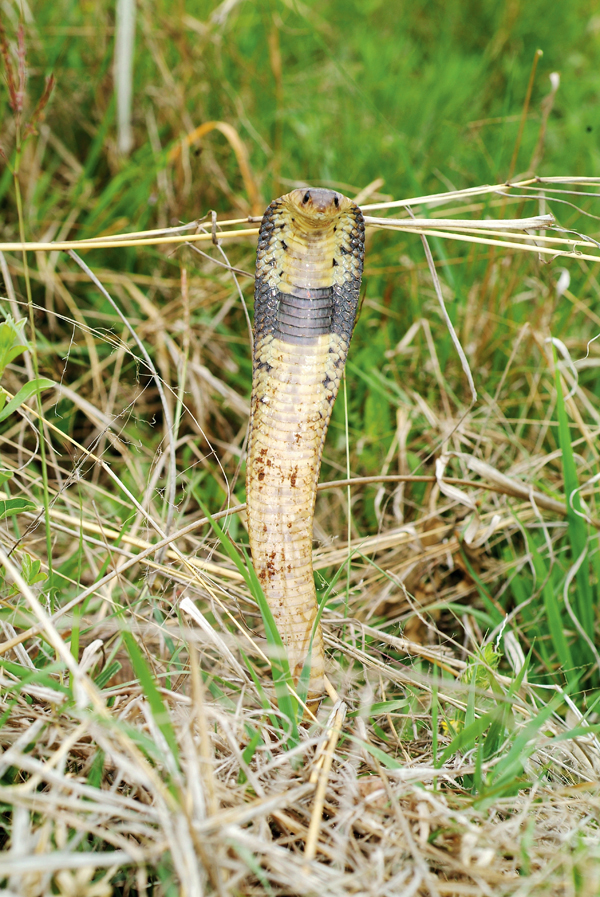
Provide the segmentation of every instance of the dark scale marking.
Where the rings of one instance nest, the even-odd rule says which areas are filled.
[[[275,336],[285,342],[299,344],[313,343],[319,336],[331,332],[333,308],[333,288],[309,290],[296,290],[303,295],[278,294],[278,303]]]

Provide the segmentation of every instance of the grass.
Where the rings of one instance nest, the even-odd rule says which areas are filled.
[[[541,249],[566,247],[542,238],[598,238],[598,183],[531,181],[529,177],[600,177],[596,108],[600,32],[592,4],[506,3],[331,3],[137,4],[131,153],[122,152],[113,84],[114,8],[108,4],[44,4],[26,13],[22,40],[17,6],[3,8],[3,58],[14,75],[2,96],[1,243],[67,241],[71,251],[3,249],[0,336],[0,740],[1,744],[0,886],[6,894],[130,895],[272,894],[595,895],[600,891],[598,817],[600,659],[596,645],[599,603],[598,431],[600,424],[598,250],[593,242],[555,259],[493,226],[493,220],[552,212],[564,231],[535,228]],[[246,553],[243,475],[251,370],[246,304],[250,304],[254,243],[247,234],[211,242],[211,208],[223,219],[260,214],[270,199],[304,180],[362,195],[362,206],[447,192],[446,203],[412,202],[415,217],[490,219],[491,236],[461,228],[426,229],[448,314],[464,350],[478,394],[476,405],[442,313],[420,239],[406,230],[369,227],[362,310],[326,446],[316,515],[314,560],[333,694],[307,723]],[[205,215],[206,241],[130,246],[118,234],[176,227]],[[504,181],[530,181],[506,194],[453,195],[453,191]],[[372,208],[367,214],[406,217],[405,210]]]

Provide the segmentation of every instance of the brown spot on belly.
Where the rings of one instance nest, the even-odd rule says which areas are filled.
[[[267,574],[269,578],[273,578],[276,574],[277,570],[276,569],[275,561],[276,557],[276,552],[272,551],[268,556],[267,561]]]

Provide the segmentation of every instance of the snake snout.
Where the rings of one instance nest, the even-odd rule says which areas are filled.
[[[322,188],[306,188],[308,189],[294,191],[289,195],[294,196],[301,209],[310,215],[315,216],[330,216],[335,215],[340,211],[344,197],[335,191]]]

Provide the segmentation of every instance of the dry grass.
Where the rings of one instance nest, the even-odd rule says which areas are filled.
[[[174,887],[187,894],[466,894],[597,893],[600,844],[596,826],[600,745],[558,683],[553,714],[540,715],[552,691],[514,679],[532,642],[514,611],[506,618],[498,586],[516,567],[491,550],[498,541],[519,542],[522,528],[539,527],[553,544],[563,538],[565,507],[556,452],[547,452],[551,414],[508,421],[503,408],[524,356],[539,352],[539,379],[529,405],[536,405],[553,366],[544,332],[530,325],[519,332],[496,395],[485,396],[482,409],[462,416],[442,374],[427,322],[419,321],[389,355],[389,361],[412,356],[417,338],[424,336],[428,366],[440,389],[437,408],[409,387],[397,407],[396,428],[374,498],[379,530],[363,536],[355,520],[370,483],[335,481],[319,494],[315,569],[341,575],[323,617],[337,704],[321,709],[318,724],[301,727],[297,748],[286,747],[286,726],[270,688],[261,618],[242,578],[212,538],[193,495],[205,476],[220,490],[225,504],[236,504],[247,417],[247,390],[236,389],[238,347],[215,329],[238,296],[229,271],[201,258],[180,281],[158,277],[143,285],[126,273],[95,271],[117,298],[130,326],[112,334],[87,324],[73,293],[83,281],[75,268],[60,261],[50,272],[43,255],[31,274],[56,296],[54,328],[72,339],[39,351],[45,372],[52,367],[61,386],[43,395],[55,596],[23,581],[20,569],[26,556],[48,571],[42,520],[37,411],[24,405],[3,434],[3,469],[12,471],[14,491],[37,507],[2,524],[7,592],[3,612],[3,805],[12,811],[9,840],[0,867],[7,894],[168,893]],[[442,446],[459,479],[407,474],[410,421],[425,416],[431,452]],[[583,481],[594,458],[599,418],[593,398],[575,383],[569,405],[580,434],[575,441]],[[470,710],[473,722],[487,713],[503,720],[497,751],[484,760],[479,735],[444,752]],[[504,619],[492,633],[469,611],[475,576]],[[483,643],[493,646],[501,636],[514,673],[501,675],[480,658]],[[134,635],[158,689],[153,693],[121,642],[124,627]],[[151,348],[162,382],[167,414],[132,337],[131,330]],[[165,534],[170,444],[174,445],[177,478],[172,533]],[[3,383],[13,395],[27,377],[27,357],[8,366]],[[472,363],[486,348],[468,328],[469,308],[461,335]],[[18,257],[5,254],[5,269],[12,278],[22,271]],[[418,280],[421,295],[432,289],[429,273],[407,271]],[[82,347],[93,363],[83,371],[73,362]],[[510,282],[511,266],[499,263],[496,276]],[[160,433],[166,419],[177,422],[176,434]],[[481,681],[464,675],[478,665],[485,673]],[[15,317],[22,315],[15,289],[11,303]],[[250,249],[235,264],[250,269]],[[163,296],[161,306],[148,302],[147,293]],[[68,650],[79,642],[76,664]],[[543,481],[546,495],[530,488]],[[513,765],[501,767],[511,749]],[[205,327],[189,326],[200,315]]]

